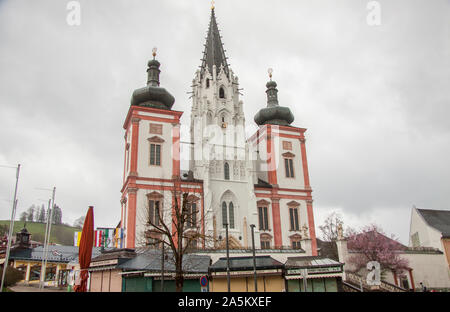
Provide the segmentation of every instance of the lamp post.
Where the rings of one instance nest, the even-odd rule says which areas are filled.
[[[226,259],[227,259],[226,263],[227,281],[227,287],[229,293],[230,291],[230,272],[229,255],[229,248],[228,231],[228,223],[224,223],[224,224],[226,231]]]
[[[164,270],[165,254],[165,250],[164,241],[162,241],[162,248],[161,265],[161,292],[165,291],[164,290]]]
[[[254,279],[254,288],[256,293],[257,291],[257,280],[256,263],[255,248],[254,231],[255,226],[256,225],[252,224],[249,226],[251,227],[252,243],[253,261]]]
[[[11,241],[13,233],[14,221],[16,212],[17,204],[17,191],[19,178],[20,168],[20,164],[18,164],[16,174],[16,180],[13,203],[12,212],[9,231],[7,249],[5,257],[5,261],[3,265],[2,280],[1,279],[0,292],[4,291],[3,290],[4,282],[7,268],[9,260],[9,257],[11,245]]]

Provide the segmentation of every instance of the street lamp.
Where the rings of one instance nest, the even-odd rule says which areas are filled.
[[[161,292],[165,291],[164,290],[164,272],[165,252],[164,240],[160,243],[162,244],[161,260]]]
[[[223,225],[225,226],[226,232],[226,256],[227,262],[226,266],[227,276],[227,287],[229,293],[230,291],[230,272],[229,255],[229,248],[228,231],[228,224],[226,221]]]
[[[3,265],[2,280],[1,279],[0,292],[4,291],[3,290],[5,276],[9,260],[9,257],[11,245],[11,241],[13,233],[14,221],[16,212],[17,204],[17,191],[19,178],[20,168],[20,164],[18,164],[16,174],[16,179],[13,204],[9,231],[7,249],[5,257],[5,261]],[[5,166],[1,166],[4,167],[14,168],[16,167]]]
[[[257,280],[256,263],[255,248],[254,231],[255,226],[256,225],[252,224],[249,226],[251,227],[252,241],[253,260],[253,262],[254,278],[254,282],[255,292],[259,291],[257,289]]]

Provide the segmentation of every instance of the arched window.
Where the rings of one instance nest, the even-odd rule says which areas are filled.
[[[234,229],[234,206],[232,202],[230,202],[229,207],[229,228]]]
[[[229,165],[230,164],[226,163],[224,165],[224,176],[225,180],[230,180],[230,170]]]
[[[224,228],[225,228],[225,224],[228,222],[227,219],[227,207],[225,202],[223,202],[222,205],[222,223]]]
[[[291,244],[291,248],[294,249],[301,249],[301,236],[297,234],[290,237]]]
[[[210,86],[210,81],[208,77],[206,80],[206,88],[209,88]]]
[[[261,249],[270,249],[271,247],[271,236],[265,233],[260,235],[260,239]]]
[[[220,87],[219,92],[219,98],[224,99],[225,97],[225,91],[223,87]]]

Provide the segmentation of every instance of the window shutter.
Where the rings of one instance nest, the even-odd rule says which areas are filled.
[[[155,144],[151,144],[150,153],[150,163],[151,165],[155,165]]]
[[[293,230],[295,229],[294,216],[294,208],[289,208],[290,218],[290,229]]]
[[[154,202],[155,201],[151,200],[149,202],[149,221],[152,223],[154,223]]]
[[[156,165],[160,166],[158,165],[160,165],[161,157],[161,145],[156,145]]]
[[[293,161],[293,159],[289,159],[290,176],[290,177],[294,177]]]
[[[159,206],[160,202],[159,201],[155,201],[155,224],[158,225],[160,224],[160,210]]]
[[[192,206],[193,207],[192,212],[192,226],[195,227],[197,223],[196,216],[197,218],[197,214],[196,203],[193,203]]]
[[[267,207],[263,207],[264,217],[264,230],[268,230],[269,229],[268,222],[268,213],[267,209],[268,209]]]

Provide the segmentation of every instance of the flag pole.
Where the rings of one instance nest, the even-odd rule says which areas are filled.
[[[52,194],[50,216],[48,219],[49,220],[47,240],[46,245],[44,249],[44,263],[43,270],[41,270],[41,280],[40,287],[42,290],[43,283],[45,282],[45,278],[48,254],[48,250],[49,242],[51,234],[51,230],[53,214],[55,203],[55,199],[56,187],[54,187],[53,190]]]
[[[6,252],[5,261],[3,265],[2,279],[1,281],[0,292],[3,292],[3,288],[6,274],[7,266],[8,268],[9,256],[10,252],[12,235],[13,235],[14,221],[16,212],[17,204],[17,193],[19,177],[20,169],[21,164],[18,164],[16,174],[16,180],[13,205],[11,218],[9,231],[8,238],[7,250]]]

